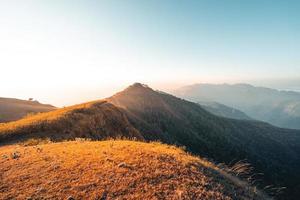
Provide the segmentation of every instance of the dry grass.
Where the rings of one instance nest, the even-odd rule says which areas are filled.
[[[36,114],[36,115],[29,116],[17,121],[6,123],[0,123],[0,142],[21,141],[31,138],[49,138],[52,140],[61,141],[67,139],[74,139],[77,137],[82,137],[96,139],[104,139],[108,137],[116,138],[117,136],[121,136],[129,138],[137,138],[141,140],[144,138],[141,135],[129,122],[126,116],[120,109],[106,101],[94,101],[92,102],[86,103],[68,107],[49,112]]]
[[[0,147],[0,199],[24,199],[28,198],[37,199],[64,199],[71,197],[78,199],[198,199],[261,199],[264,198],[251,190],[246,189],[245,184],[241,185],[237,184],[237,179],[226,173],[208,161],[189,155],[179,148],[158,143],[148,143],[129,141],[114,140],[95,142],[78,140],[71,142],[54,143],[27,147],[16,145]]]
[[[42,113],[32,114],[25,117],[24,118],[17,121],[14,121],[6,123],[0,123],[0,132],[3,131],[14,131],[19,128],[30,125],[39,123],[45,121],[46,121],[50,122],[58,119],[64,116],[68,113],[75,110],[83,109],[87,109],[89,108],[96,103],[100,103],[104,101],[92,101],[94,102],[90,102],[76,105],[63,108],[48,112]]]
[[[36,138],[33,138],[29,139],[23,142],[19,143],[20,145],[25,146],[34,146],[38,145],[47,144],[52,142],[49,138],[45,138],[43,139],[39,138],[35,139]]]

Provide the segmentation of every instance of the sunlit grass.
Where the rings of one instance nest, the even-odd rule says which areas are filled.
[[[35,114],[26,116],[22,119],[16,121],[5,123],[0,123],[0,135],[2,131],[3,132],[7,132],[14,131],[25,126],[38,124],[42,122],[49,122],[54,121],[64,116],[68,113],[72,111],[76,111],[76,110],[89,108],[96,103],[100,103],[105,101],[94,101],[86,103],[85,103],[67,107],[48,112],[40,113]]]
[[[65,199],[70,196],[76,199],[84,199],[89,198],[93,199],[100,198],[106,195],[109,199],[214,199],[260,199],[259,195],[243,185],[238,185],[223,171],[212,163],[204,159],[190,155],[182,149],[157,142],[147,143],[124,140],[110,140],[98,142],[87,141],[83,139],[77,141],[45,144],[34,146],[20,146],[16,145],[0,147],[0,169],[3,173],[2,187],[6,188],[0,195],[0,199],[13,198],[21,199],[46,197],[52,199]]]

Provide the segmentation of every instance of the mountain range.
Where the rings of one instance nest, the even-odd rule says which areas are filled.
[[[200,101],[215,102],[240,110],[253,119],[267,122],[279,127],[295,129],[300,129],[300,93],[292,91],[279,91],[279,90],[262,87],[257,87],[247,84],[194,84],[196,85],[185,86],[174,91],[173,94],[177,96],[191,101],[198,102]]]
[[[283,186],[287,187],[282,197],[288,199],[295,199],[299,196],[300,178],[300,131],[280,128],[260,121],[231,119],[214,115],[204,109],[198,104],[152,89],[146,85],[137,83],[110,97],[102,100],[81,104],[31,116],[12,122],[0,124],[0,144],[26,140],[32,138],[48,138],[57,141],[79,137],[91,138],[95,140],[121,137],[132,138],[143,141],[161,141],[165,143],[185,146],[188,151],[208,158],[215,162],[229,164],[235,161],[246,159],[254,168],[256,173],[263,173],[261,185],[268,185]]]

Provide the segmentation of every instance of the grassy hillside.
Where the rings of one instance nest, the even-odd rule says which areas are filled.
[[[3,122],[7,122],[16,120],[20,119],[26,115],[41,112],[47,112],[56,109],[54,106],[47,104],[42,104],[36,101],[32,101],[22,100],[10,98],[0,98],[0,123]]]
[[[242,181],[227,173],[208,161],[188,155],[181,149],[157,143],[147,143],[128,141],[111,141],[89,142],[85,141],[53,143],[35,146],[20,146],[16,145],[0,147],[0,169],[1,173],[0,186],[0,199],[24,199],[28,198],[37,199],[65,199],[69,198],[80,199],[217,199],[227,199],[267,199],[259,191]]]
[[[73,139],[77,137],[85,137],[95,139],[101,139],[111,137],[122,137],[144,139],[139,133],[128,121],[124,113],[119,109],[113,105],[105,101],[95,101],[93,102],[86,103],[55,110],[50,112],[49,112],[32,115],[17,121],[6,123],[0,123],[0,142],[8,142],[14,140],[23,140],[29,138],[41,138],[46,137],[54,140]]]

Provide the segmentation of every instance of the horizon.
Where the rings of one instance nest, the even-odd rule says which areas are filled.
[[[299,18],[300,3],[292,0],[277,2],[269,0],[245,2],[227,1],[222,2],[218,1],[137,1],[133,0],[123,1],[118,0],[112,1],[37,1],[33,0],[24,2],[13,0],[0,2],[0,20],[1,24],[0,41],[0,55],[1,81],[0,96],[4,97],[25,99],[34,98],[41,102],[61,107],[109,96],[135,82],[145,83],[156,89],[168,92],[183,86],[199,83],[230,84],[243,83],[283,90],[300,91],[300,54],[299,37],[300,33]]]
[[[44,104],[48,104],[56,107],[59,108],[75,105],[87,102],[91,102],[95,100],[98,100],[108,98],[121,91],[125,90],[126,88],[135,84],[140,84],[145,85],[150,88],[156,91],[160,91],[168,93],[173,95],[173,91],[174,92],[178,89],[182,88],[186,86],[201,85],[201,84],[206,85],[206,84],[211,85],[235,85],[244,84],[258,88],[266,88],[275,90],[279,91],[296,92],[300,94],[300,89],[281,89],[269,87],[268,86],[256,85],[242,82],[232,83],[207,83],[209,82],[196,83],[185,85],[171,89],[160,89],[152,86],[145,83],[137,82],[135,82],[130,84],[123,87],[117,87],[113,89],[110,89],[109,92],[105,94],[103,93],[99,95],[97,93],[93,92],[88,92],[89,95],[84,98],[80,98],[75,100],[74,99],[70,99],[69,103],[63,104],[59,104],[57,105],[50,102],[45,102],[40,100],[40,99],[29,97],[19,98],[15,97],[1,96],[0,98],[14,98],[22,100],[27,100],[32,99],[32,101],[37,101],[40,103]]]

